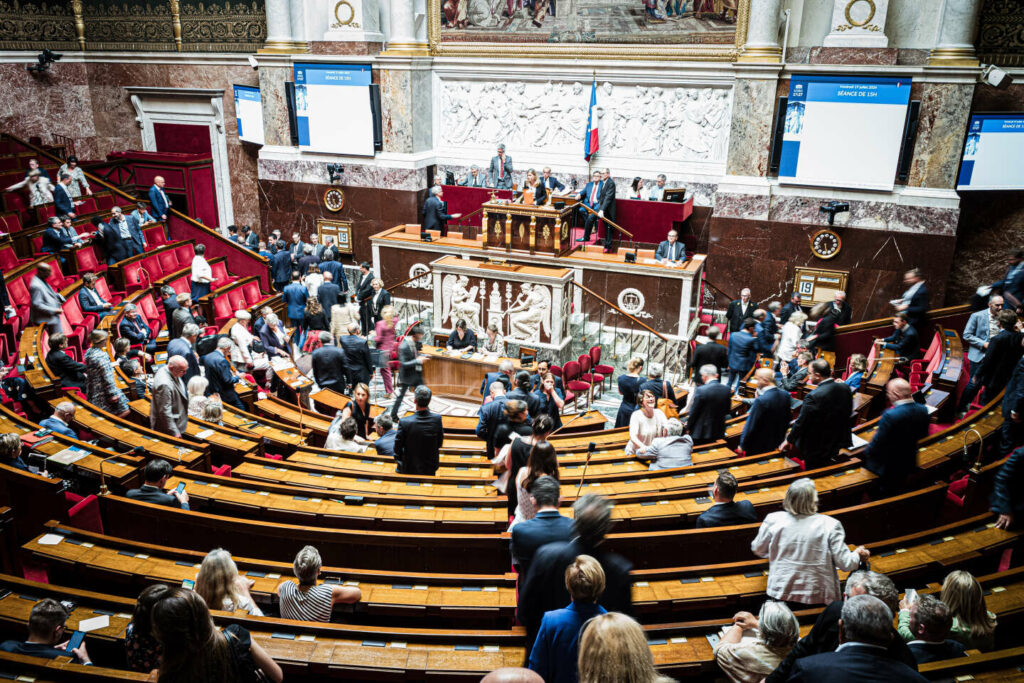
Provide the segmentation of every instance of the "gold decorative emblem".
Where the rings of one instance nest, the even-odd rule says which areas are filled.
[[[561,227],[561,238],[564,239],[568,236],[568,232],[569,228],[568,223],[563,223]]]
[[[523,223],[520,223],[518,231],[518,235],[520,240],[522,240],[524,236],[525,231],[525,227]]]
[[[337,212],[341,211],[345,203],[345,197],[343,191],[337,188],[330,188],[323,194],[323,201],[325,208],[332,212]]]
[[[355,11],[352,5],[346,0],[340,0],[335,6],[333,14],[336,21],[330,28],[339,28],[344,26],[348,26],[354,28],[360,28],[360,23],[354,22],[355,16]],[[347,17],[343,19],[343,8],[347,8]]]
[[[828,229],[824,229],[815,233],[811,238],[811,248],[815,256],[822,259],[830,259],[835,257],[841,249],[841,238],[835,231]]]
[[[545,225],[542,232],[542,235],[545,240],[549,239],[551,234],[550,227],[547,225]]]
[[[860,27],[868,25],[875,15],[876,11],[874,0],[850,0],[845,9],[845,16],[849,24],[854,27]],[[869,7],[869,12],[866,18],[861,21],[856,21],[852,18],[851,9],[860,2],[866,2]]]
[[[495,221],[493,230],[496,237],[500,236],[501,231],[504,227],[502,223],[498,221]]]

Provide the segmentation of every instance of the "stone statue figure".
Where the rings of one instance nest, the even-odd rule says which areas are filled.
[[[528,283],[522,283],[520,292],[512,306],[506,312],[509,319],[509,331],[508,338],[525,341],[538,340],[542,327],[545,335],[550,335],[551,298],[548,288]]]

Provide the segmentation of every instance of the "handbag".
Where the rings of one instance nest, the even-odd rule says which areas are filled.
[[[254,339],[250,345],[250,352],[254,354],[262,354],[266,353],[266,350],[262,342],[262,341]]]
[[[659,398],[656,403],[657,408],[663,412],[668,419],[678,418],[679,414],[677,409],[673,401],[667,398]],[[668,392],[667,387],[667,381],[663,379],[663,396],[667,396]]]
[[[223,632],[228,643],[232,661],[237,675],[237,680],[243,683],[265,683],[269,680],[262,670],[257,666],[253,658],[251,648],[251,638],[245,629],[236,625],[230,625]]]

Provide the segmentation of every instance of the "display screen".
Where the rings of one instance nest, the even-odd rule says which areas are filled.
[[[910,95],[911,79],[814,76],[798,76],[791,80],[785,123],[779,174],[780,183],[877,190],[892,190],[899,160]]]
[[[967,133],[957,186],[957,190],[991,190],[1024,189],[1024,113],[1001,113],[997,114],[976,114],[971,116]]]
[[[295,108],[300,148],[329,153],[374,156],[373,120],[370,95],[371,69],[369,65],[310,64],[295,64],[294,69]]]
[[[260,89],[257,87],[234,85],[234,98],[237,128],[239,139],[262,145],[264,141],[263,112],[262,107]]]

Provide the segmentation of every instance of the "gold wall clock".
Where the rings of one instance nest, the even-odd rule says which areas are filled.
[[[811,238],[811,246],[813,254],[820,259],[830,259],[835,257],[841,249],[842,244],[840,236],[835,231],[828,229],[824,229],[815,233]]]
[[[341,211],[345,204],[345,196],[342,190],[337,188],[330,188],[323,194],[323,202],[325,207],[332,212],[337,212]]]

